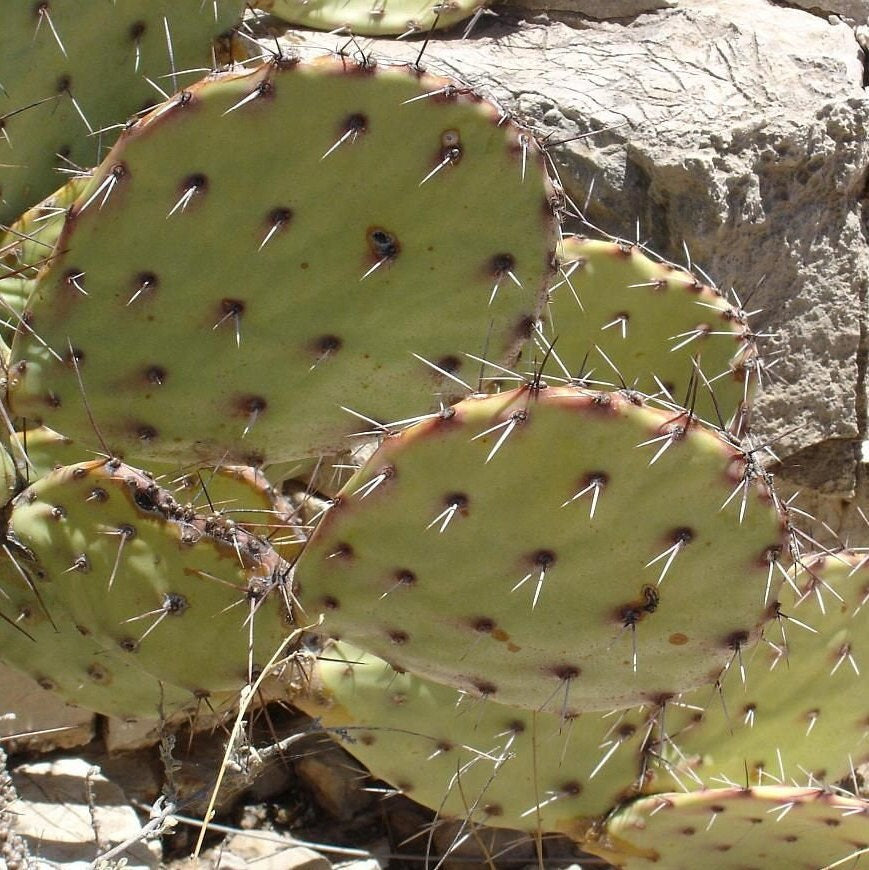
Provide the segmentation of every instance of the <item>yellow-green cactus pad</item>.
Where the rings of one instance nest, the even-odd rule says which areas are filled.
[[[0,558],[0,660],[30,676],[44,689],[61,695],[67,702],[105,715],[158,717],[161,709],[168,714],[195,704],[197,699],[190,691],[167,684],[141,668],[137,660],[78,622],[51,592],[41,568],[27,562],[27,552],[8,543]]]
[[[453,26],[469,17],[487,4],[476,0],[358,0],[259,0],[254,5],[283,19],[293,26],[374,36],[407,36]]]
[[[16,335],[9,397],[14,413],[42,422],[89,447],[96,444],[84,406],[79,374],[94,418],[112,450],[126,460],[266,464],[347,450],[349,435],[372,427],[351,412],[385,423],[415,415],[460,390],[450,376],[477,377],[464,353],[485,351],[494,362],[515,359],[544,303],[557,233],[542,153],[529,135],[471,92],[407,68],[371,69],[340,58],[314,63],[275,62],[249,71],[214,76],[175,97],[127,129],[68,214],[57,256],[42,274],[25,312],[31,328]]]
[[[0,224],[8,224],[60,185],[65,170],[96,165],[129,116],[158,101],[161,96],[149,79],[174,91],[178,72],[211,67],[211,39],[234,23],[244,5],[236,0],[216,0],[204,4],[199,0],[116,0],[110,3],[87,0],[17,0],[4,4],[0,40]]]
[[[592,369],[591,378],[619,384],[619,375],[628,386],[650,394],[670,394],[677,403],[693,406],[696,413],[714,423],[727,422],[752,395],[756,380],[757,348],[744,314],[720,293],[686,271],[650,258],[638,247],[614,241],[566,237],[559,249],[561,277],[550,292],[549,305],[543,320],[538,359],[545,355],[549,342],[555,342],[544,369],[549,378],[581,378]],[[695,358],[714,395],[695,371]]]
[[[526,388],[489,397],[473,397],[388,439],[344,489],[314,534],[298,566],[299,598],[308,615],[326,612],[325,630],[372,651],[396,666],[506,704],[571,712],[622,708],[664,699],[715,680],[725,664],[754,642],[772,611],[763,598],[769,563],[781,551],[783,522],[754,466],[736,447],[690,418],[647,407],[636,394],[600,393],[570,387]]]
[[[220,516],[199,515],[181,505],[145,475],[114,460],[84,463],[55,470],[20,494],[14,502],[9,523],[9,536],[28,557],[23,568],[40,576],[35,587],[46,603],[47,615],[53,615],[52,602],[58,602],[78,627],[108,648],[123,653],[156,678],[194,694],[240,690],[252,670],[266,663],[292,628],[280,585],[287,566],[266,544]]]
[[[655,767],[647,788],[656,792],[702,781],[709,787],[727,781],[766,785],[791,782],[834,783],[846,776],[853,766],[869,760],[869,694],[866,690],[865,670],[869,659],[869,566],[864,554],[846,552],[812,558],[780,588],[776,607],[779,617],[765,628],[763,642],[728,669],[717,685],[687,693],[668,706],[662,764]]]
[[[397,673],[384,661],[342,642],[326,649],[316,664],[310,692],[293,700],[339,739],[343,747],[369,768],[374,777],[387,781],[412,799],[436,811],[441,818],[459,818],[478,823],[521,830],[549,832],[562,831],[580,840],[594,821],[634,791],[646,732],[644,713],[633,709],[610,715],[591,713],[565,721],[556,713],[540,713],[459,695],[455,690],[407,673]]]
[[[602,856],[622,870],[650,868],[657,870],[694,870],[703,866],[719,870],[830,870],[834,867],[858,868],[869,847],[869,802],[816,789],[775,787],[713,789],[694,793],[668,793],[645,798],[628,805],[610,819],[603,836],[594,844],[585,843],[582,848]]]

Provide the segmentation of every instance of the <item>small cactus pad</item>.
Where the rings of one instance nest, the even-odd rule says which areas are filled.
[[[348,33],[375,36],[399,35],[407,36],[450,27],[469,17],[485,5],[477,0],[377,0],[259,0],[254,5],[283,19],[294,26],[330,31],[341,30]]]
[[[663,386],[677,403],[692,404],[698,416],[716,423],[726,422],[752,394],[758,353],[744,313],[727,301],[722,294],[682,269],[651,259],[638,247],[619,242],[566,236],[559,250],[561,278],[551,290],[548,311],[543,320],[543,338],[538,338],[538,358],[546,353],[549,341],[555,343],[544,370],[548,377],[583,379],[591,369],[590,379],[618,383],[619,374],[627,385],[651,394],[660,394]],[[696,376],[694,358],[713,389],[717,411],[708,387],[699,379],[695,397],[691,382]]]
[[[657,870],[695,870],[700,867],[728,870],[823,870],[834,867],[862,867],[860,857],[869,847],[869,802],[815,789],[769,786],[748,789],[732,788],[715,789],[692,793],[668,793],[640,799],[611,817],[603,837],[595,844],[583,843],[583,849],[602,856],[623,870],[650,868]]]
[[[864,554],[845,552],[806,559],[804,569],[790,573],[778,593],[778,620],[767,625],[763,642],[728,669],[717,685],[687,693],[669,705],[666,718],[667,742],[663,750],[664,764],[648,784],[655,791],[679,788],[700,779],[708,786],[728,780],[762,785],[778,782],[834,783],[847,775],[851,767],[869,760],[869,698],[865,686],[865,671],[869,661],[869,565]]]
[[[0,561],[0,661],[29,675],[44,689],[59,694],[69,703],[106,715],[157,717],[161,709],[167,714],[195,704],[196,698],[188,691],[162,682],[141,668],[137,660],[78,623],[52,593],[51,584],[45,584],[42,569],[26,562],[27,554],[13,544],[6,544]]]
[[[756,638],[770,611],[763,600],[769,558],[780,551],[784,524],[764,485],[756,486],[757,469],[719,435],[688,418],[647,407],[637,394],[599,393],[571,387],[529,387],[489,397],[473,397],[386,440],[365,467],[348,483],[314,534],[298,566],[300,601],[309,615],[327,612],[326,630],[372,651],[396,666],[506,704],[571,712],[621,708],[660,700],[715,680],[726,663]]]
[[[27,554],[41,577],[36,586],[47,602],[58,601],[76,623],[111,649],[123,651],[143,670],[168,683],[194,693],[238,690],[245,684],[251,667],[265,664],[290,631],[281,591],[275,587],[287,567],[263,541],[253,537],[222,517],[197,515],[181,506],[147,476],[114,460],[83,463],[53,471],[16,497],[9,523],[9,536]]]
[[[316,664],[311,692],[293,701],[339,738],[343,747],[368,767],[375,777],[387,781],[414,800],[438,812],[439,817],[462,817],[472,822],[529,831],[563,831],[581,840],[592,821],[630,794],[637,777],[645,733],[643,713],[626,710],[614,715],[587,714],[565,722],[556,713],[538,713],[457,694],[453,689],[393,669],[382,660],[341,642],[326,650]]]
[[[344,408],[385,423],[421,413],[458,389],[449,376],[469,363],[462,353],[486,351],[492,360],[514,360],[542,306],[553,261],[556,231],[542,151],[525,132],[471,92],[403,67],[376,69],[330,58],[307,65],[280,60],[249,71],[215,76],[185,91],[126,130],[69,214],[51,267],[41,275],[26,313],[39,338],[20,330],[15,340],[10,400],[15,413],[42,422],[87,446],[95,441],[78,380],[79,373],[95,420],[113,451],[129,460],[272,463],[347,450],[349,434],[372,427]],[[305,136],[287,135],[301,123]]]
[[[0,281],[8,271],[20,277],[34,278],[41,267],[49,261],[58,237],[63,227],[66,210],[89,184],[89,175],[76,176],[41,202],[29,209],[4,232],[0,230]]]
[[[199,0],[116,0],[110,3],[87,0],[17,0],[4,4],[0,34],[0,224],[8,224],[59,186],[62,170],[96,164],[128,116],[155,102],[159,94],[148,80],[172,83],[177,71],[211,66],[211,39],[233,24],[244,5],[236,0],[218,0],[204,4]]]

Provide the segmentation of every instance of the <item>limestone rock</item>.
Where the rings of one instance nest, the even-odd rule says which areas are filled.
[[[49,866],[61,865],[69,870],[85,870],[94,859],[112,846],[135,837],[142,828],[138,818],[119,787],[110,781],[83,759],[59,759],[55,761],[23,764],[13,769],[12,774],[19,800],[9,808],[15,815],[15,831],[24,838],[33,857]],[[124,853],[127,870],[142,870],[159,867],[160,848],[158,843],[134,842]]]

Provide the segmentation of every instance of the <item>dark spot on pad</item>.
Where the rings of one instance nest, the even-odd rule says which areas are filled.
[[[239,316],[245,311],[245,304],[243,301],[229,298],[225,298],[220,301],[221,315],[222,317]]]
[[[38,677],[37,680],[38,685],[43,689],[47,691],[55,691],[57,687],[54,681],[47,677]]]
[[[484,617],[480,617],[472,621],[472,626],[475,631],[486,634],[491,633],[494,629],[496,625],[494,620]]]
[[[673,544],[683,545],[691,542],[694,538],[694,533],[692,529],[688,527],[679,527],[672,533],[671,538]]]
[[[133,653],[139,651],[139,643],[133,638],[126,637],[118,640],[118,645],[123,651]]]
[[[109,682],[109,674],[107,670],[97,663],[92,663],[87,669],[87,674],[90,679],[97,683],[103,684]]]
[[[85,356],[82,350],[73,347],[71,350],[68,349],[64,357],[66,364],[73,368],[80,366],[84,363]]]
[[[503,809],[501,805],[496,803],[488,803],[483,806],[483,811],[486,816],[491,817],[498,817],[503,815]]]
[[[581,794],[582,790],[582,787],[580,783],[576,781],[569,781],[561,786],[559,790],[562,795],[568,797],[575,797]]]
[[[145,32],[147,28],[146,22],[140,20],[133,23],[129,29],[129,38],[134,41],[139,41]]]
[[[745,645],[749,638],[749,633],[745,631],[737,631],[730,634],[726,640],[727,646],[734,651],[738,651]]]
[[[292,219],[293,211],[287,207],[276,207],[269,212],[268,219],[268,224],[272,227],[281,227],[287,224]]]
[[[400,585],[408,587],[413,585],[417,582],[417,578],[414,572],[406,569],[399,569],[394,572],[395,581]]]
[[[445,497],[444,502],[447,506],[455,508],[462,513],[466,513],[469,502],[468,496],[463,493],[451,493]]]
[[[581,673],[580,669],[571,665],[559,665],[551,668],[551,673],[561,681],[568,681],[577,678]]]
[[[542,549],[534,552],[530,558],[531,563],[537,568],[545,570],[555,563],[556,557],[553,551],[546,549]]]
[[[353,558],[354,552],[352,546],[344,542],[340,542],[336,546],[334,550],[329,554],[328,558],[347,559]]]
[[[329,334],[318,337],[314,343],[315,351],[321,356],[333,353],[341,349],[343,342],[341,338],[335,335]]]
[[[154,492],[149,489],[142,489],[136,488],[133,492],[133,498],[136,505],[141,509],[148,512],[154,512],[158,511],[158,505],[154,497]]]
[[[410,639],[409,635],[405,632],[399,630],[389,631],[389,638],[391,642],[396,645],[405,645]]]
[[[165,382],[167,374],[165,369],[159,366],[151,366],[146,370],[145,375],[147,381],[152,384],[162,386]]]
[[[108,498],[108,493],[102,487],[94,487],[87,496],[87,501],[94,501],[100,503],[105,502]]]
[[[208,179],[203,173],[193,173],[185,178],[181,185],[182,192],[187,192],[191,190],[195,191],[197,194],[202,192],[208,187]]]
[[[136,436],[138,440],[144,443],[149,443],[157,438],[158,433],[156,429],[149,425],[141,425],[136,430]]]
[[[265,410],[267,406],[267,403],[265,399],[259,396],[249,396],[242,398],[239,402],[239,408],[246,414],[257,414]]]
[[[70,89],[71,83],[71,79],[69,75],[62,75],[57,81],[56,85],[56,89],[57,93],[68,93]]]
[[[324,609],[329,610],[336,610],[340,608],[340,603],[338,599],[330,595],[328,595],[323,597],[323,605]]]
[[[435,364],[442,370],[451,374],[455,374],[461,367],[461,361],[458,357],[451,355],[447,355],[435,361]]]
[[[471,683],[483,697],[489,697],[497,693],[497,686],[490,682],[483,680],[475,680]]]
[[[398,240],[393,234],[379,227],[375,227],[368,231],[368,239],[369,245],[377,261],[388,260],[394,259],[399,254],[400,246]]]
[[[515,269],[515,259],[513,255],[509,253],[501,253],[493,256],[490,262],[490,272],[497,278],[502,278]]]
[[[366,132],[368,128],[368,119],[363,113],[355,113],[348,116],[341,125],[342,134],[350,133],[356,135]]]

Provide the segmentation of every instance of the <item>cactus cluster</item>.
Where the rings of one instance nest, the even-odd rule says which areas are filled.
[[[46,85],[31,94],[0,61],[5,146],[17,149],[1,163],[0,293],[6,308],[2,544],[0,567],[0,657],[75,704],[124,717],[229,703],[302,625],[312,630],[304,645],[286,653],[306,665],[310,683],[293,698],[381,779],[447,818],[529,831],[565,833],[619,867],[689,868],[697,849],[718,853],[717,866],[819,866],[866,850],[866,804],[834,789],[864,759],[867,713],[859,676],[866,645],[867,564],[858,551],[806,553],[750,435],[752,396],[763,362],[742,306],[695,276],[628,243],[566,235],[560,189],[534,136],[471,89],[414,67],[384,66],[340,54],[306,62],[286,56],[212,72],[127,122],[145,98],[122,81],[102,104],[69,70],[98,14],[125,36],[120,47],[138,87],[154,60],[144,38],[158,28],[172,35],[171,81],[189,41],[196,52],[239,11],[227,5],[118,3],[109,6],[22,4],[0,45],[27,37],[53,57],[53,104],[122,131],[106,155],[70,150],[66,158],[88,166],[47,200],[46,157],[60,148],[41,111]],[[420,9],[368,8],[331,25],[325,4],[301,4],[302,23],[382,32],[433,27]],[[439,24],[461,9],[435,9]],[[190,17],[176,27],[167,6]]]

